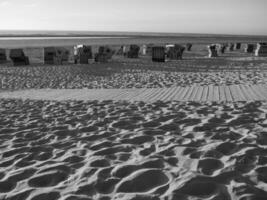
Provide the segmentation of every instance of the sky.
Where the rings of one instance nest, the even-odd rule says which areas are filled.
[[[267,0],[0,0],[0,30],[52,30],[93,31],[112,31],[157,32],[184,33],[235,34],[252,35],[267,35],[267,25],[266,21],[267,15]]]

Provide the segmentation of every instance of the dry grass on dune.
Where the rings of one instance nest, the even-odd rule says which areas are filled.
[[[266,147],[267,143],[266,131],[267,125],[266,116],[267,104],[261,102],[222,104],[213,103],[205,104],[196,103],[160,102],[149,104],[142,102],[131,103],[127,102],[100,101],[66,101],[62,102],[50,101],[10,100],[0,100],[0,199],[11,200],[17,199],[30,200],[44,199],[55,200],[138,200],[160,200],[195,199],[216,200],[220,199],[229,200],[244,199],[263,200],[267,197],[266,187],[267,181],[266,177],[267,167]]]

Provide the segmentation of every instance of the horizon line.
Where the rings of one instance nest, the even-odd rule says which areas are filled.
[[[95,31],[85,30],[58,30],[50,29],[46,30],[38,29],[34,30],[24,29],[26,30],[18,29],[5,29],[1,30],[0,28],[0,34],[0,36],[3,36],[3,33],[1,33],[2,32],[13,32],[11,31],[20,32],[18,31],[25,32],[57,32],[73,33],[97,33],[101,35],[102,34],[108,33],[123,34],[145,34],[148,36],[158,36],[152,34],[165,34],[169,36],[179,36],[174,34],[187,35],[205,35],[205,36],[209,35],[213,36],[217,35],[224,36],[248,36],[263,37],[267,37],[267,33],[266,35],[256,34],[243,34],[223,33],[195,33],[175,32],[167,32],[147,31],[107,31],[99,30]],[[16,35],[21,35],[23,34],[14,33],[16,34],[9,33],[7,34]],[[41,34],[46,34],[44,33],[38,33]]]

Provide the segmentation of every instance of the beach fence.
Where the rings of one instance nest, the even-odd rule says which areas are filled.
[[[21,49],[11,49],[10,52],[9,57],[12,61],[14,66],[24,65],[28,65],[30,64],[29,62],[29,58],[25,55],[23,50]]]
[[[267,57],[267,43],[259,43],[258,42],[257,47],[255,51],[255,56],[262,57]]]
[[[153,47],[152,48],[152,61],[155,62],[165,62],[165,47],[161,46],[155,46]]]
[[[44,63],[47,64],[63,64],[63,62],[68,62],[69,58],[69,52],[66,48],[60,47],[45,47],[44,50]]]
[[[209,54],[208,56],[209,58],[214,57],[218,57],[217,48],[216,44],[212,44],[207,46]]]
[[[81,45],[76,45],[78,46],[74,46],[74,63],[76,64],[80,63],[78,64],[88,64],[89,62],[89,60],[93,59],[92,47],[91,46]]]
[[[6,50],[4,49],[0,49],[0,63],[3,63],[7,61]]]

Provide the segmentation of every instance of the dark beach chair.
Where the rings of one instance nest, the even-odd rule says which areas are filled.
[[[255,48],[254,44],[246,44],[245,48],[245,52],[248,53],[253,53],[254,52],[254,48]]]
[[[259,43],[258,42],[257,47],[255,51],[255,56],[262,57],[267,57],[267,44],[265,43]]]
[[[191,43],[187,43],[186,45],[186,49],[187,51],[191,51],[192,45]]]
[[[22,49],[11,49],[10,52],[9,56],[12,61],[14,66],[25,65],[29,65],[29,58],[26,56],[25,55]]]
[[[75,64],[87,64],[89,63],[88,60],[93,58],[92,47],[90,46],[80,45],[78,45],[74,47],[74,58]]]
[[[229,51],[234,51],[234,44],[233,43],[229,43],[228,45]]]
[[[235,43],[235,45],[234,49],[236,50],[240,50],[241,48],[241,43]]]
[[[109,47],[107,46],[100,46],[98,50],[98,53],[95,54],[95,62],[108,62],[108,60],[110,60],[114,54],[116,52],[114,51]]]
[[[218,47],[214,44],[210,45],[207,46],[209,54],[208,56],[209,58],[214,57],[218,57],[217,48]]]
[[[6,50],[4,49],[0,49],[0,63],[5,63],[7,61]]]
[[[155,62],[165,62],[165,48],[161,46],[155,46],[153,47],[152,48],[152,61]]]
[[[69,55],[69,51],[66,49],[62,47],[45,47],[44,50],[44,63],[47,64],[53,64],[60,65],[64,63],[62,62],[68,62]]]
[[[224,54],[227,47],[227,45],[225,44],[218,44],[216,45],[218,50],[221,54]]]
[[[171,59],[172,60],[181,60],[182,58],[183,53],[185,49],[185,47],[177,44],[176,45],[168,47],[166,47],[167,49],[167,58]]]
[[[127,57],[130,58],[138,58],[140,49],[141,48],[137,45],[130,45],[129,51],[127,53]]]

